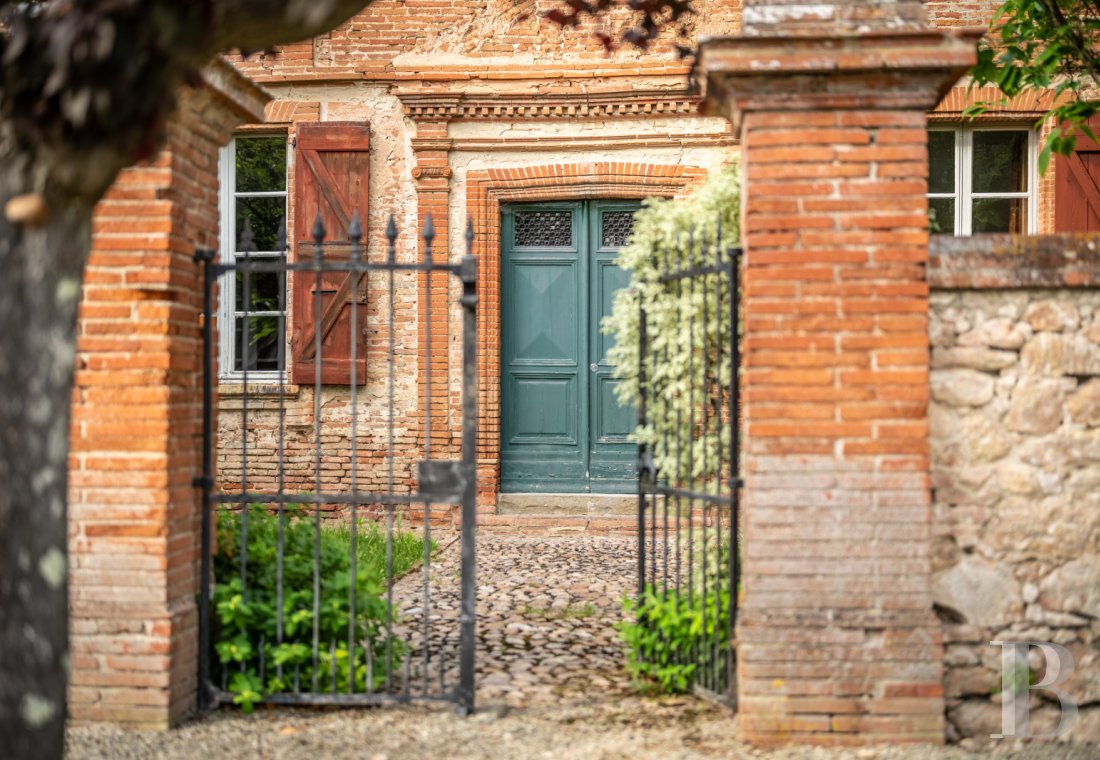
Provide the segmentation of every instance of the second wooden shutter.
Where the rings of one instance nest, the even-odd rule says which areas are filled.
[[[1055,232],[1100,232],[1100,145],[1081,134],[1078,139],[1074,153],[1067,157],[1058,155],[1055,170]],[[1100,118],[1095,117],[1089,122],[1092,129],[1100,135]]]
[[[356,210],[360,215],[365,234],[368,205],[369,128],[365,123],[329,123],[301,124],[298,129],[295,172],[294,255],[297,262],[308,262],[316,255],[310,233],[319,212],[326,231],[325,258],[329,260],[347,259],[350,254],[349,228]],[[354,275],[346,272],[323,272],[319,291],[314,273],[298,271],[294,274],[291,353],[293,359],[291,378],[294,383],[312,384],[315,378],[316,342],[315,316],[318,298],[321,306],[321,380],[323,384],[349,384],[352,376],[352,340],[356,345],[356,380],[363,383],[366,373],[367,279],[365,274]],[[351,308],[357,309],[358,335],[351,336]]]

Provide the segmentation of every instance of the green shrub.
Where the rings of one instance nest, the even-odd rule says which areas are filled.
[[[241,512],[219,511],[217,525],[218,543],[214,560],[215,584],[212,597],[215,615],[212,638],[215,682],[223,679],[245,712],[268,695],[294,689],[296,673],[302,690],[311,689],[314,672],[312,648],[313,627],[315,523],[298,505],[285,508],[283,522],[283,642],[278,644],[277,625],[278,594],[277,579],[279,516],[256,504],[248,509],[246,583],[241,580]],[[320,531],[320,576],[318,689],[327,691],[333,688],[332,675],[335,670],[335,690],[346,692],[353,678],[355,691],[366,691],[367,669],[365,646],[370,645],[372,664],[372,688],[380,688],[406,651],[403,642],[387,639],[386,626],[391,614],[385,599],[386,535],[377,524],[360,522],[357,532],[354,642],[358,653],[352,668],[348,650],[351,576],[350,525],[323,526]],[[422,559],[423,543],[412,533],[395,531],[393,542],[393,573],[397,577]]]
[[[636,682],[652,684],[655,689],[663,693],[682,693],[690,690],[699,669],[706,669],[711,662],[711,656],[725,646],[725,634],[729,621],[729,596],[727,588],[708,589],[705,595],[698,588],[689,596],[686,592],[678,594],[670,590],[667,594],[648,585],[640,601],[630,598],[624,600],[624,609],[634,619],[620,622],[616,626],[627,648],[628,669]]]

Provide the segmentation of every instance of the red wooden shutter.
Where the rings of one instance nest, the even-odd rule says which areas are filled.
[[[1074,153],[1069,157],[1057,156],[1055,175],[1055,232],[1100,232],[1100,145],[1081,133],[1078,139]],[[1089,122],[1092,129],[1100,136],[1100,118],[1095,117]]]
[[[310,233],[319,212],[326,231],[325,257],[329,260],[347,259],[350,254],[348,231],[355,212],[359,212],[365,232],[368,206],[369,128],[365,123],[305,123],[298,127],[295,171],[294,254],[296,262],[311,261],[315,253]],[[362,273],[324,272],[318,293],[315,273],[295,271],[293,280],[291,360],[291,378],[294,383],[310,384],[314,383],[316,347],[314,320],[317,298],[321,299],[321,379],[324,384],[347,384],[351,382],[351,308],[357,308],[357,381],[365,380],[367,311],[366,300],[367,277]]]

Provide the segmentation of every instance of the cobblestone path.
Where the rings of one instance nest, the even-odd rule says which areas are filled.
[[[67,755],[72,760],[180,760],[253,757],[275,760],[415,760],[440,757],[450,760],[711,760],[1047,760],[1093,760],[1096,747],[1003,744],[977,752],[970,748],[921,746],[836,749],[794,747],[769,750],[749,747],[740,742],[730,712],[692,697],[648,698],[628,693],[622,654],[612,624],[621,618],[620,599],[633,589],[635,556],[632,538],[497,536],[485,533],[478,539],[478,714],[464,719],[445,706],[414,705],[373,710],[303,710],[259,708],[251,717],[229,708],[205,714],[170,732],[134,732],[103,725],[69,729]],[[446,680],[456,678],[458,630],[459,545],[447,545],[430,568],[429,674],[436,685],[441,662]],[[423,653],[417,644],[422,626],[422,573],[400,579],[393,592],[403,622],[399,630],[413,642],[410,673],[414,694]],[[432,650],[444,652],[445,659],[431,659]]]
[[[595,689],[603,696],[625,691],[630,686],[624,670],[624,651],[613,625],[622,618],[621,600],[635,585],[636,553],[634,539],[589,536],[543,537],[482,534],[477,541],[478,608],[477,697],[479,705],[504,704],[512,707],[571,699]],[[429,593],[429,622],[427,667],[429,692],[438,693],[440,680],[449,687],[457,678],[460,548],[457,541],[446,546],[428,571]],[[415,695],[424,685],[423,574],[416,572],[397,581],[393,595],[400,622],[395,632],[410,643],[410,684]]]

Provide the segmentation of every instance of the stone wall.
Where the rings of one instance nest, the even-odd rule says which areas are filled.
[[[933,239],[930,312],[932,481],[934,498],[934,599],[945,626],[945,680],[950,735],[984,737],[1001,731],[1001,707],[996,697],[1001,681],[1001,648],[988,642],[1028,640],[1059,643],[1069,649],[1078,663],[1073,677],[1062,686],[1082,706],[1075,737],[1100,741],[1100,257],[1095,240],[1064,238]],[[1051,731],[1058,721],[1058,706],[1045,702],[1033,714],[1033,732]]]

